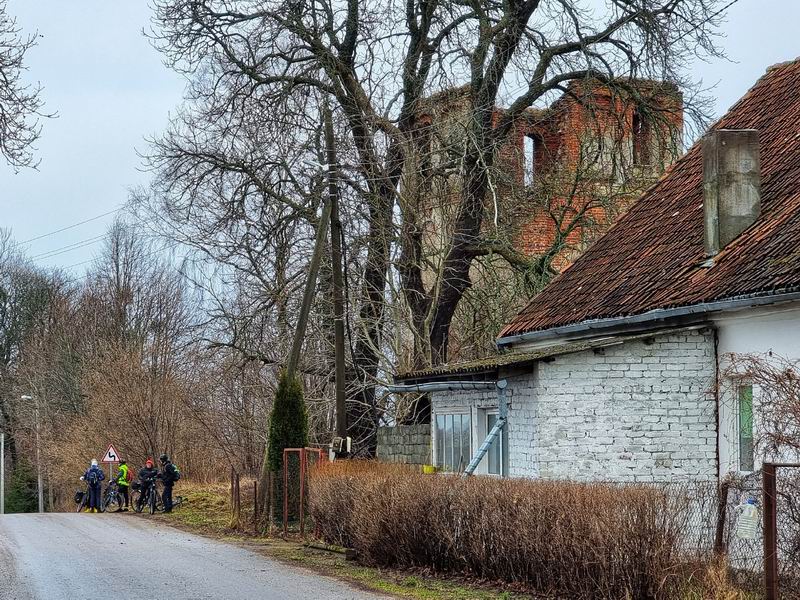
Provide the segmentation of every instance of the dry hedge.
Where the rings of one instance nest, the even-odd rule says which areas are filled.
[[[654,487],[472,477],[467,479],[444,475],[425,475],[403,466],[350,461],[319,465],[310,474],[310,512],[326,542],[354,548],[363,561],[373,565],[429,568],[437,571],[465,573],[482,578],[520,583],[540,593],[572,598],[666,598],[685,573],[681,563],[680,534],[686,520],[688,498],[680,499]]]

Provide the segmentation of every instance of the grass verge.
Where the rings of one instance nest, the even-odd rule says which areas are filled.
[[[225,484],[197,484],[181,481],[176,488],[176,494],[183,496],[185,502],[171,514],[142,515],[165,524],[241,546],[282,562],[311,570],[322,575],[344,580],[362,589],[401,598],[425,600],[488,600],[493,599],[520,600],[533,598],[514,590],[497,587],[488,583],[455,578],[444,578],[428,572],[412,572],[368,567],[346,559],[343,554],[307,547],[298,539],[285,539],[276,536],[266,537],[256,536],[249,525],[252,514],[250,506],[243,506],[242,521],[245,525],[239,529],[231,528],[229,490]]]

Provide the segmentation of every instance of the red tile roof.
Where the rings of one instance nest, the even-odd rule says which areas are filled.
[[[800,60],[773,66],[713,128],[759,130],[762,174],[762,208],[759,220],[717,255],[713,268],[702,268],[704,262],[701,143],[696,143],[683,158],[676,162],[615,226],[537,296],[500,332],[500,338],[598,319],[636,315],[656,309],[670,308],[751,295],[766,295],[800,289]]]

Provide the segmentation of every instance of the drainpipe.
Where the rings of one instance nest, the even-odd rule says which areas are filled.
[[[472,382],[458,381],[449,381],[403,385],[387,385],[386,389],[393,393],[421,393],[447,391],[478,390],[496,389],[498,396],[498,419],[478,449],[463,473],[463,477],[467,477],[473,474],[478,465],[487,453],[493,442],[502,432],[508,420],[508,404],[506,392],[508,381],[504,379],[497,381],[476,381]]]

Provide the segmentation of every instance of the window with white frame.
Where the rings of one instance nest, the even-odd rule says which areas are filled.
[[[469,463],[471,456],[471,414],[436,414],[435,445],[435,461],[436,467],[444,471],[463,471]]]
[[[754,437],[753,414],[753,386],[749,384],[744,385],[739,385],[737,389],[738,412],[739,471],[754,471]]]
[[[503,476],[503,437],[502,432],[495,438],[489,448],[487,455],[487,473],[491,475]],[[499,417],[498,413],[488,413],[486,416],[486,427],[487,435],[495,425]]]

